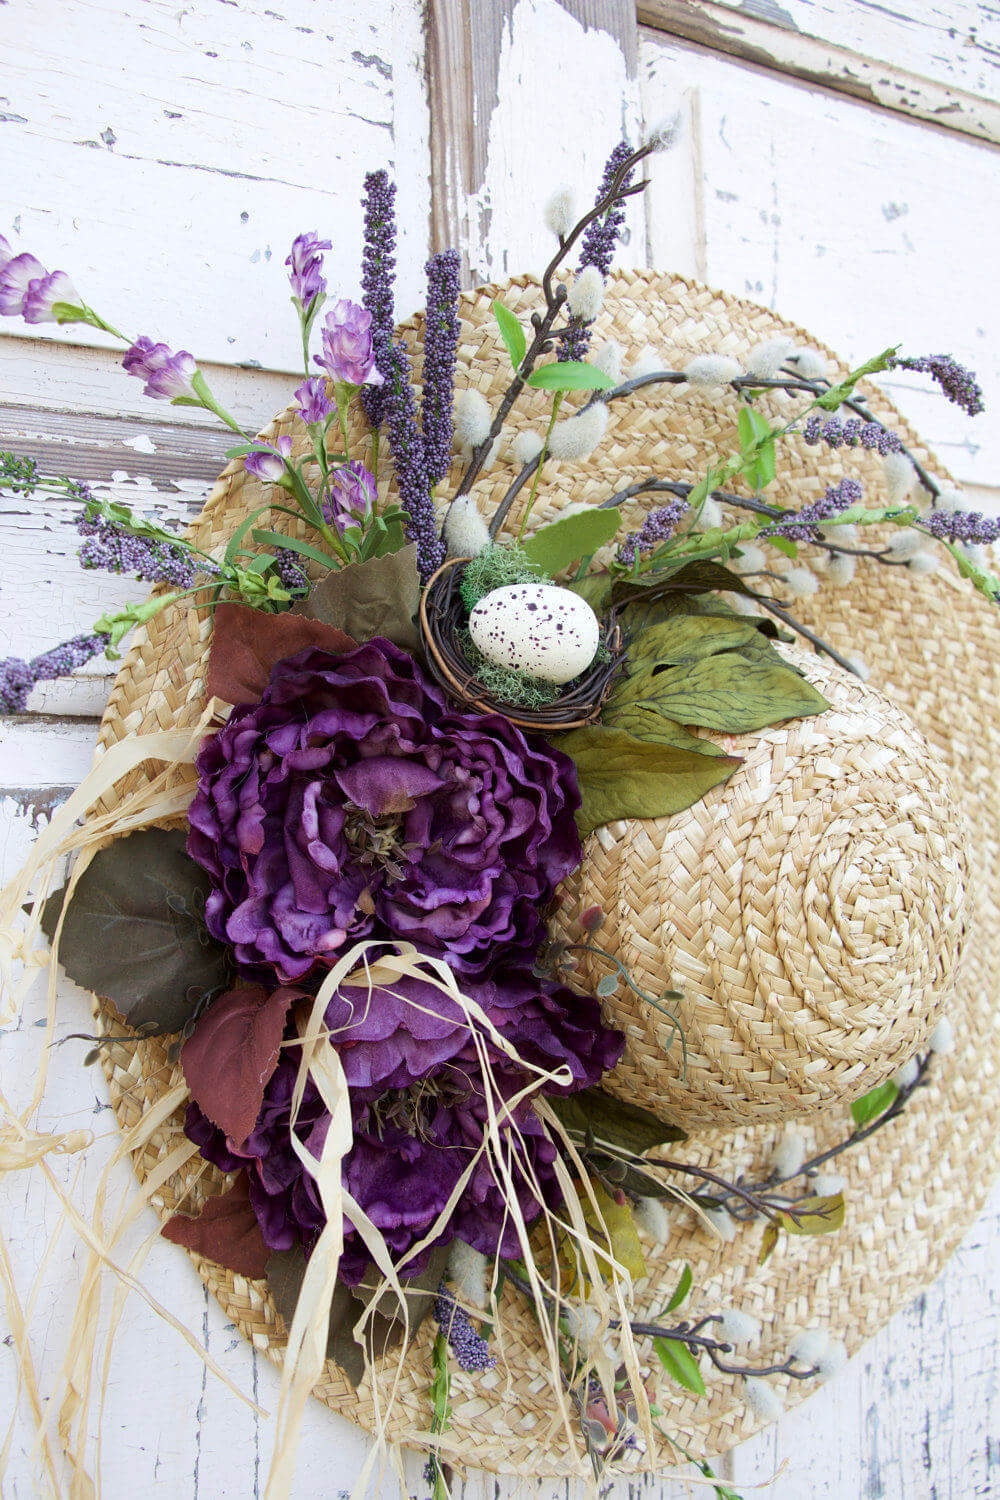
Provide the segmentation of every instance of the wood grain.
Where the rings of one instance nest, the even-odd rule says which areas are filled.
[[[843,5],[797,4],[795,14],[777,3],[751,7],[724,0],[638,0],[639,21],[662,32],[901,114],[934,123],[945,129],[995,143],[1000,142],[1000,105],[996,100],[998,77],[994,14],[989,6],[968,3],[947,8],[927,3],[907,7],[906,14],[871,4],[851,5],[848,35]],[[944,42],[944,56],[929,53],[932,32],[934,42]],[[909,71],[905,57],[929,73]],[[979,36],[980,24],[995,37]]]

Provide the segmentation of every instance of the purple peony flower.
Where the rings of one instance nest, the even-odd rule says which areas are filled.
[[[327,1007],[324,1020],[341,1060],[353,1098],[368,1098],[406,1087],[459,1059],[476,1069],[479,1065],[467,1020],[458,1004],[426,981],[404,976],[385,988],[343,986]],[[463,989],[500,1033],[511,1040],[523,1061],[551,1072],[568,1067],[571,1081],[561,1093],[596,1084],[604,1073],[618,1062],[624,1043],[622,1034],[603,1025],[598,1001],[533,976],[529,969],[504,969],[483,980],[463,979]],[[490,1041],[488,1047],[501,1070],[512,1066],[506,1056]]]
[[[482,972],[497,945],[531,956],[544,936],[543,909],[557,885],[580,862],[581,848],[574,818],[579,796],[572,760],[541,740],[530,741],[506,719],[453,711],[411,656],[378,637],[343,656],[308,649],[275,665],[261,704],[236,707],[225,727],[205,743],[199,756],[199,788],[190,809],[189,852],[213,877],[205,914],[212,933],[233,945],[241,964],[270,964],[285,979],[299,978],[316,964],[330,965],[344,946],[371,935],[408,939],[427,953],[442,954],[461,972]]]
[[[321,376],[307,378],[295,392],[295,398],[303,422],[308,425],[323,422],[335,409],[334,403],[328,398],[326,390],[326,379]]]
[[[355,460],[333,474],[330,491],[323,504],[324,517],[342,534],[348,526],[362,524],[372,511],[377,499],[377,488],[374,476],[360,461]]]
[[[371,328],[372,314],[359,305],[343,298],[327,313],[322,334],[322,354],[316,357],[316,361],[335,380],[358,386],[365,384],[381,384],[383,378],[374,365]]]
[[[44,278],[47,274],[41,263],[30,253],[23,253],[6,259],[0,274],[0,314],[8,316],[23,315],[29,286],[32,281]]]
[[[65,272],[57,270],[29,282],[24,300],[23,317],[28,324],[57,321],[53,308],[58,303],[80,306],[79,294]]]
[[[285,474],[285,460],[290,457],[292,449],[292,440],[290,436],[284,435],[278,437],[275,444],[267,444],[267,451],[255,451],[245,456],[244,467],[252,476],[265,483],[278,483]]]
[[[488,1113],[480,1075],[466,1067],[444,1068],[430,1080],[373,1101],[352,1101],[354,1144],[344,1163],[343,1184],[381,1232],[396,1262],[428,1234],[481,1146]],[[305,1170],[290,1144],[290,1104],[298,1066],[296,1049],[286,1047],[266,1090],[264,1105],[252,1134],[236,1149],[193,1103],[188,1106],[184,1130],[206,1158],[225,1172],[247,1168],[251,1201],[267,1246],[280,1251],[301,1243],[309,1254],[326,1220],[314,1180]],[[434,1243],[443,1245],[458,1236],[485,1254],[520,1255],[521,1249],[508,1209],[506,1192],[483,1151],[456,1206]],[[507,1125],[504,1144],[524,1221],[533,1222],[543,1206],[528,1177],[533,1176],[546,1203],[554,1207],[561,1200],[553,1166],[556,1151],[528,1102],[513,1109],[518,1134]],[[315,1157],[321,1152],[330,1120],[316,1088],[308,1079],[295,1131]],[[347,1284],[359,1283],[370,1263],[370,1254],[349,1220],[345,1220],[345,1245],[339,1277]],[[404,1277],[418,1274],[426,1263],[431,1247],[405,1264]],[[500,1091],[508,1098],[521,1080],[507,1077]]]
[[[128,374],[144,381],[144,394],[155,399],[172,400],[181,397],[197,399],[191,383],[197,371],[196,361],[189,352],[181,350],[174,354],[166,343],[156,343],[148,337],[142,335],[126,352],[122,360],[122,366]]]
[[[331,241],[320,240],[316,232],[303,232],[295,238],[285,263],[289,270],[289,279],[294,296],[303,311],[307,314],[315,298],[325,295],[327,284],[323,276],[323,251],[332,248]]]

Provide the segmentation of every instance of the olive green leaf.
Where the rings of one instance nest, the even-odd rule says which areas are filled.
[[[545,573],[553,577],[578,559],[590,556],[615,536],[621,523],[621,512],[619,508],[600,509],[596,508],[566,515],[540,528],[527,538],[522,545],[525,555]]]
[[[640,1157],[657,1145],[685,1140],[687,1135],[680,1127],[660,1119],[640,1106],[612,1097],[595,1086],[565,1097],[553,1096],[548,1100],[565,1130],[592,1143],[619,1149]]]
[[[736,757],[700,752],[637,737],[618,727],[591,726],[575,730],[559,737],[559,746],[576,764],[582,802],[577,818],[582,836],[604,824],[622,818],[649,818],[674,814],[692,805],[714,786],[727,779],[741,762]]]
[[[415,618],[419,605],[421,584],[417,567],[415,545],[411,544],[400,550],[330,571],[313,588],[308,597],[296,607],[297,612],[332,626],[362,642],[377,636],[383,636],[402,648],[411,651],[419,647],[419,638]]]
[[[492,310],[515,372],[519,369],[526,352],[526,337],[522,326],[517,317],[497,298],[492,304]]]
[[[781,1229],[780,1224],[774,1221],[769,1221],[765,1227],[758,1256],[758,1265],[764,1265],[773,1253],[780,1239]]]
[[[665,1313],[673,1312],[686,1300],[693,1283],[693,1273],[690,1264],[685,1263],[676,1288],[665,1309]]]
[[[204,923],[204,907],[210,884],[206,873],[187,855],[185,831],[153,829],[133,833],[99,851],[80,877],[66,911],[59,943],[59,959],[69,976],[82,987],[112,1001],[128,1024],[153,1034],[181,1031],[210,993],[223,987],[229,970],[226,949],[209,936]],[[65,888],[48,898],[40,923],[51,942],[63,907]]]
[[[558,391],[614,388],[614,382],[605,372],[586,362],[572,361],[556,361],[539,367],[529,376],[526,383],[533,388]]]
[[[839,1193],[833,1196],[808,1198],[797,1201],[794,1206],[794,1212],[779,1211],[780,1222],[789,1234],[800,1236],[816,1236],[835,1232],[843,1226],[846,1209],[843,1193]]]
[[[703,616],[678,615],[646,630],[629,646],[629,676],[617,685],[608,702],[605,721],[617,724],[617,713],[637,705],[650,708],[676,723],[735,733],[753,731],[785,720],[818,714],[830,706],[820,693],[764,639],[752,622]]]

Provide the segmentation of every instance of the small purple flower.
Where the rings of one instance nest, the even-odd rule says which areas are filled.
[[[334,411],[335,407],[328,397],[326,391],[326,379],[321,376],[314,376],[305,380],[295,392],[295,398],[303,422],[310,425],[324,421]]]
[[[934,509],[923,521],[924,528],[932,535],[941,540],[970,545],[990,545],[1000,539],[1000,520],[974,512],[949,512]]]
[[[278,438],[275,444],[267,444],[267,451],[254,451],[244,457],[244,467],[252,476],[265,483],[278,483],[286,472],[285,460],[291,456],[292,440],[290,436],[284,435]]]
[[[116,574],[132,576],[140,580],[185,589],[192,586],[197,572],[218,573],[217,565],[205,559],[197,559],[180,541],[176,543],[135,535],[125,527],[100,514],[90,515],[86,510],[77,518],[77,530],[85,539],[77,554],[84,570],[102,570]]]
[[[44,278],[47,274],[41,263],[31,254],[23,253],[7,259],[0,273],[0,314],[7,316],[23,315],[29,286],[32,281]]]
[[[639,555],[651,551],[661,542],[670,538],[678,522],[688,509],[688,502],[680,497],[649,513],[640,528],[626,536],[617,551],[616,561],[623,566],[631,567]]]
[[[322,355],[316,357],[317,363],[328,372],[332,379],[357,386],[382,383],[382,376],[375,367],[371,331],[372,315],[366,309],[346,299],[341,299],[327,315],[322,333]]]
[[[935,355],[905,358],[895,357],[890,360],[888,367],[930,374],[947,398],[972,416],[979,414],[984,410],[982,391],[973,372],[959,364],[950,354]]]
[[[372,339],[376,366],[386,382],[390,379],[393,364],[392,355],[394,332],[394,280],[396,240],[395,203],[396,188],[384,170],[366,175],[364,186],[364,234],[361,275],[363,303],[372,316]],[[362,392],[362,401],[370,423],[377,428],[388,414],[388,389],[370,383]]]
[[[293,293],[303,312],[307,314],[316,299],[325,295],[327,284],[323,276],[323,251],[332,248],[330,241],[320,240],[315,232],[303,232],[295,238],[285,264],[290,269],[289,279]]]
[[[0,713],[13,714],[23,712],[32,687],[37,683],[68,675],[89,660],[107,645],[110,636],[103,633],[79,635],[28,662],[15,658],[10,658],[0,663]]]
[[[806,444],[815,445],[821,442],[834,449],[843,446],[850,448],[860,447],[879,452],[882,456],[902,451],[903,445],[898,435],[876,422],[851,419],[844,421],[834,417],[825,420],[817,413],[807,419],[801,431]]]
[[[863,497],[863,488],[860,482],[850,477],[844,477],[834,486],[829,487],[821,499],[792,513],[775,525],[762,530],[760,536],[779,536],[792,540],[807,542],[820,539],[821,534],[817,528],[824,522],[858,504]]]
[[[374,507],[377,497],[377,488],[375,478],[362,462],[355,460],[333,474],[329,496],[323,503],[324,517],[342,534],[347,527],[364,523]]]
[[[126,352],[122,360],[122,366],[128,374],[144,381],[144,394],[156,399],[173,400],[182,397],[197,399],[192,384],[197,367],[194,357],[183,349],[174,354],[166,343],[157,343],[148,337],[142,335]]]
[[[478,1373],[493,1369],[497,1362],[486,1340],[474,1326],[466,1311],[460,1306],[442,1281],[439,1285],[434,1311],[435,1318],[444,1333],[460,1368],[465,1372]]]
[[[53,308],[58,303],[80,306],[80,296],[65,272],[57,270],[29,282],[24,300],[23,315],[26,322],[32,324],[57,321]]]

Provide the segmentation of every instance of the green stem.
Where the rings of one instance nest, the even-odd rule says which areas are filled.
[[[345,457],[349,456],[350,447],[349,442],[347,420],[347,413],[351,396],[356,388],[347,382],[337,381],[335,385],[335,395],[339,425],[343,440]]]
[[[517,544],[520,545],[535,501],[541,473],[547,456],[549,442],[564,392],[558,391],[554,393],[552,408],[541,451],[537,463],[527,504],[517,536]]]

